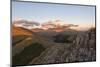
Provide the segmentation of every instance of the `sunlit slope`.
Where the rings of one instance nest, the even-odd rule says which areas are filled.
[[[12,35],[13,33],[12,40],[12,45],[13,45],[12,49],[13,63],[15,65],[17,65],[24,64],[24,65],[30,62],[33,58],[38,57],[43,51],[44,53],[45,48],[46,50],[47,48],[52,46],[53,45],[55,44],[52,42],[47,38],[45,38],[36,34],[35,32],[30,32],[32,31],[23,28],[19,28],[15,27],[14,26],[13,31]],[[15,32],[18,31],[17,33]]]
[[[32,32],[20,27],[18,27],[12,26],[12,42],[13,46],[27,38],[27,37],[32,36]]]
[[[20,27],[18,27],[12,26],[12,34],[13,36],[20,35],[32,35],[32,32]]]
[[[32,32],[29,30],[22,28],[18,28],[14,27],[13,32],[12,35],[13,33],[12,40],[13,50],[12,48],[13,52],[13,56],[23,51],[24,49],[25,48],[33,44],[33,43],[37,43],[41,44],[44,48],[47,48],[53,45],[53,43],[47,38],[45,38],[36,34],[37,33]],[[14,30],[17,30],[19,32],[21,33],[16,33]],[[27,34],[26,35],[26,33],[27,33]]]

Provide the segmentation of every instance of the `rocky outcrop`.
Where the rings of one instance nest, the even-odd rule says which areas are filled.
[[[60,63],[69,62],[67,63],[74,62],[80,62],[95,61],[96,59],[96,48],[95,33],[95,30],[96,29],[87,31],[83,32],[79,32],[75,37],[73,41],[73,35],[71,38],[70,36],[70,41],[72,38],[73,42],[72,40],[72,43],[55,43],[55,45],[51,47],[46,50],[38,57],[32,60],[29,64],[41,64],[56,63]]]
[[[36,42],[42,45],[42,46],[46,49],[42,51],[39,55],[34,57],[35,58],[31,58],[28,64],[41,64],[56,63],[63,63],[78,62],[83,62],[92,61],[96,61],[96,39],[95,41],[96,37],[95,28],[93,28],[87,31],[77,31],[77,33],[75,33],[67,32],[70,34],[63,34],[59,33],[62,35],[57,34],[57,35],[53,37],[56,37],[56,41],[53,41],[48,38],[42,37],[43,36],[38,36],[38,34],[34,36],[32,36],[32,40],[31,38],[33,44],[33,42]],[[25,48],[26,48],[30,45],[25,45],[26,43],[26,41],[27,39],[23,40],[25,41],[25,44],[22,45],[22,43],[23,41],[19,43],[16,45],[14,46],[18,46],[22,47],[21,48],[21,51],[19,47],[18,48],[18,49],[16,48],[16,51],[16,52],[14,52],[14,51],[15,49],[15,48],[12,49],[14,49],[13,52],[15,53],[12,54],[19,52],[17,51],[18,50],[20,51],[21,54],[22,50],[23,52],[22,46],[25,46],[24,51],[25,50],[27,53],[27,49],[26,51]],[[38,51],[41,48],[37,48]],[[30,38],[28,39],[29,41],[30,39]],[[31,42],[27,41],[30,43],[31,43]],[[20,56],[22,54],[18,55]],[[33,53],[32,56],[34,55]],[[24,62],[19,62],[22,63]]]

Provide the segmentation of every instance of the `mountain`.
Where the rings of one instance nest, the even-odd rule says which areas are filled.
[[[22,49],[22,47],[26,47],[26,46],[29,46],[30,44],[37,42],[43,44],[44,47],[48,47],[49,45],[47,44],[49,40],[47,38],[44,38],[45,37],[40,36],[33,32],[27,29],[24,28],[21,28],[21,27],[16,27],[14,26],[12,27],[12,40],[14,40],[12,42],[13,43],[13,48],[14,50],[13,51],[15,51],[15,52],[13,53],[14,54],[17,52],[15,50],[17,50],[18,53],[18,50],[17,49],[19,49],[20,52],[20,47]]]
[[[53,31],[60,32],[67,29],[73,29],[73,30],[77,30],[77,31],[86,31],[86,30],[89,30],[91,27],[95,27],[95,24],[72,24],[68,22],[66,22],[58,19],[57,20],[54,20],[52,21],[52,20],[46,22],[42,22],[42,24],[40,24],[39,22],[33,20],[26,20],[21,18],[18,19],[16,19],[13,21],[13,25],[18,27],[22,27],[27,29],[33,29],[33,32],[35,30],[36,31],[37,28],[39,32],[39,30],[41,31],[41,30],[48,30],[49,29],[49,30],[53,30]],[[41,30],[40,30],[41,29]]]
[[[27,29],[30,29],[40,25],[39,22],[33,21],[34,20],[30,20],[18,19],[20,20],[15,20],[13,21],[13,25],[19,27],[23,27]]]
[[[51,21],[44,23],[43,24],[40,28],[38,27],[36,28],[34,27],[31,29],[21,26],[12,25],[12,64],[15,65],[20,65],[37,64],[41,64],[54,63],[75,62],[93,61],[97,60],[96,59],[96,44],[95,39],[96,35],[95,30],[96,32],[95,28],[91,28],[90,30],[84,31],[77,31],[73,29],[69,28],[72,27],[78,27],[78,25],[70,24],[65,24],[61,22],[63,21],[57,20],[55,21]],[[24,22],[18,22],[19,25],[22,24],[24,24]]]
[[[40,32],[44,31],[44,29],[38,28],[33,28],[35,29],[31,29],[31,31],[36,32]]]
[[[21,27],[18,27],[12,26],[12,34],[13,36],[22,35],[32,35],[32,32],[28,30]]]
[[[71,24],[67,24],[66,22],[60,20],[56,20],[54,21],[49,21],[42,24],[42,28],[46,30],[52,30],[58,32],[59,32],[66,30],[71,28],[69,27],[77,27],[78,25]]]
[[[68,29],[70,30],[68,31],[58,32],[47,30],[40,33],[41,32],[32,32],[28,29],[26,29],[19,27],[12,27],[13,29],[12,44],[13,42],[12,50],[12,54],[13,62],[12,60],[13,65],[22,65],[35,64],[39,64],[54,63],[75,62],[93,61],[97,60],[96,59],[96,52],[95,48],[96,50],[95,39],[95,28],[91,29],[87,31],[76,31]],[[54,40],[48,37],[54,36],[52,38],[54,37]],[[13,30],[17,30],[18,31],[16,35],[16,31]],[[45,36],[46,34],[47,36],[47,37]]]
[[[18,65],[22,64],[20,65],[24,64],[24,65],[30,62],[33,58],[37,57],[45,50],[50,47],[54,45],[54,43],[50,40],[47,38],[45,38],[36,34],[37,33],[32,32],[29,30],[24,28],[18,27],[13,26],[12,29],[12,54],[13,62],[12,60],[13,65]]]
[[[38,57],[32,60],[29,64],[42,64],[57,63],[66,63],[64,62],[68,63],[79,62],[96,61],[96,49],[95,34],[95,28],[93,28],[89,30],[84,32],[82,31],[83,32],[79,32],[76,34],[72,33],[74,34],[68,34],[67,36],[65,35],[57,35],[56,39],[58,40],[55,42],[59,42],[61,41],[61,43],[54,43],[57,44],[49,48],[45,51]],[[59,39],[60,41],[58,41]]]

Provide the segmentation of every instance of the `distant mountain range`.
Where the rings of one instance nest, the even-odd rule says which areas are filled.
[[[15,20],[13,21],[13,25],[19,27],[23,27],[29,29],[36,27],[34,26],[39,26],[40,24],[39,23],[35,21],[31,21],[22,19],[18,19],[20,20]]]
[[[28,29],[30,29],[36,32],[44,30],[50,30],[57,31],[58,32],[63,31],[67,29],[80,30],[87,30],[91,28],[91,27],[95,27],[92,25],[87,25],[89,24],[85,25],[77,25],[68,23],[61,20],[48,21],[41,24],[38,22],[30,20],[32,21],[29,20],[19,19],[18,20],[14,20],[13,23],[14,26],[17,27],[22,27]]]

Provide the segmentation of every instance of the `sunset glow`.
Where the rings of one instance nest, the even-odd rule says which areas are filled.
[[[65,29],[65,28],[67,29],[68,28],[76,30],[86,30],[92,27],[95,27],[95,8],[94,6],[88,7],[84,6],[80,6],[66,5],[50,4],[34,3],[18,2],[12,2],[13,7],[12,8],[12,21],[15,26],[19,27],[23,27],[29,29],[36,29],[36,28],[45,30],[52,29],[57,29],[54,31],[61,31],[61,29]],[[16,23],[14,22],[19,21]],[[22,22],[24,23],[21,23]]]

